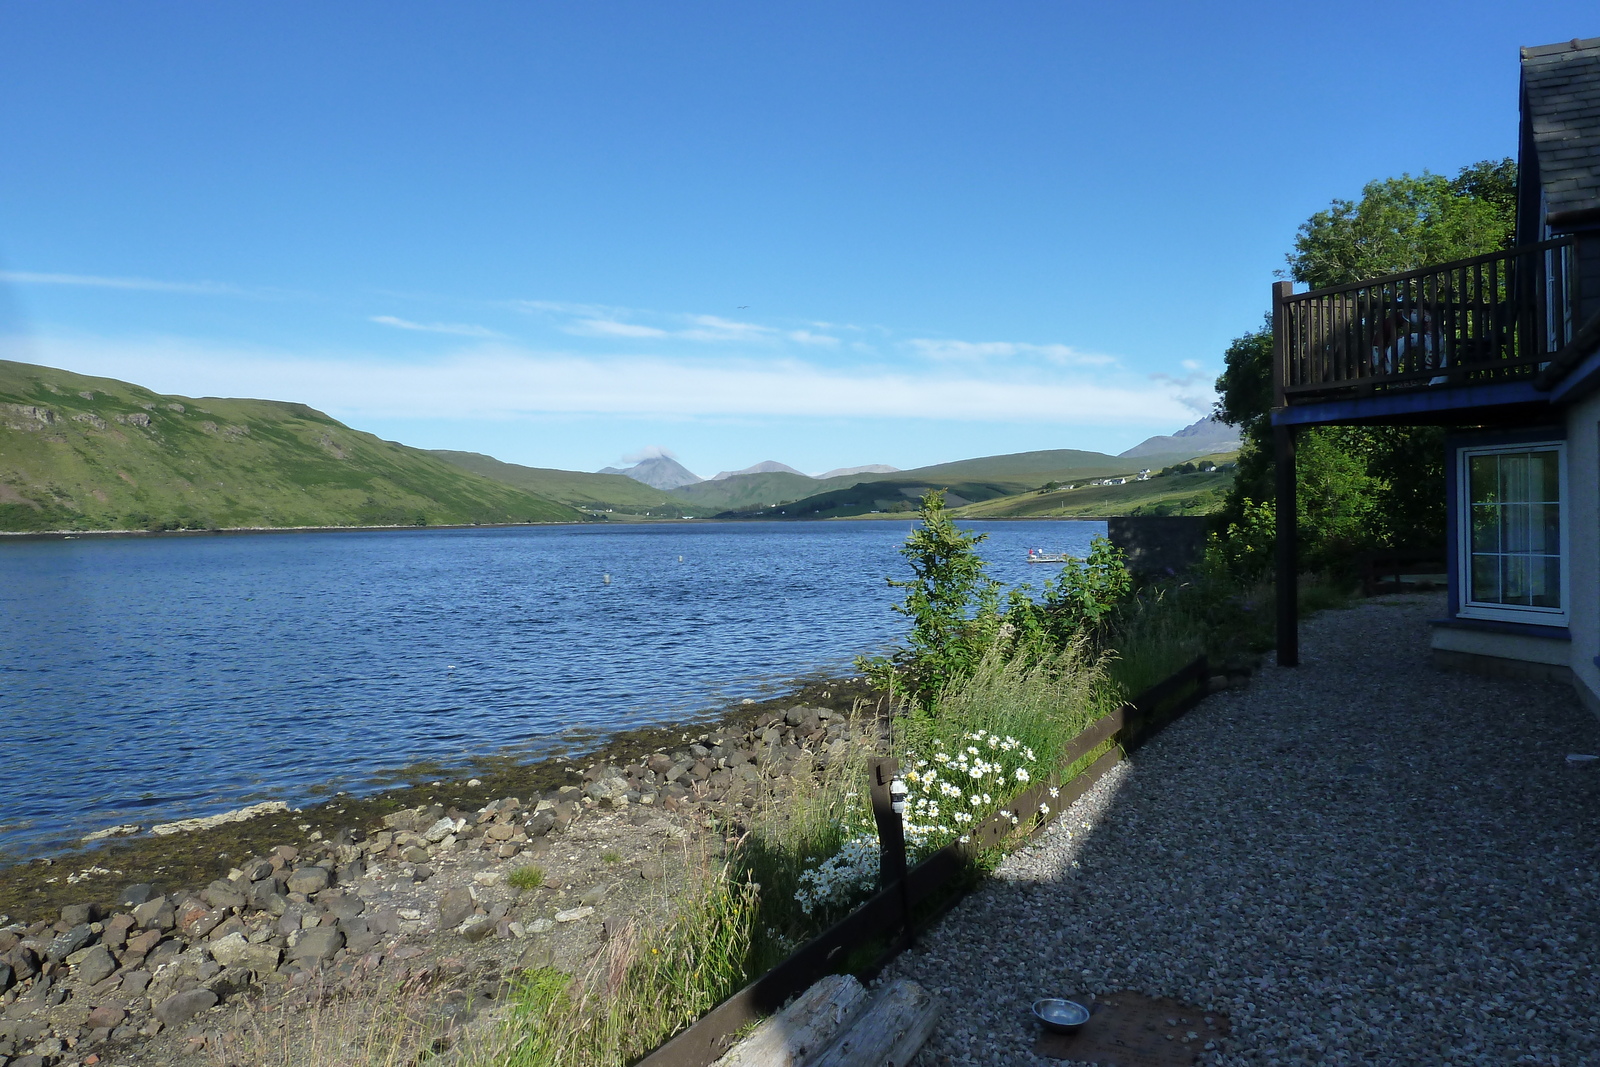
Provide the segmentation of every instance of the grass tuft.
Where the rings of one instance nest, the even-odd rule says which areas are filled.
[[[544,883],[545,873],[538,865],[525,865],[517,868],[511,872],[507,879],[507,884],[514,888],[522,890],[536,889]]]

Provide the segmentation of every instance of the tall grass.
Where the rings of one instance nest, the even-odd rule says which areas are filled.
[[[602,1067],[629,1063],[668,1039],[826,926],[832,915],[804,915],[795,899],[800,874],[816,861],[831,855],[871,817],[865,794],[867,760],[876,738],[875,717],[859,703],[850,716],[847,750],[814,775],[795,775],[786,793],[761,807],[755,826],[734,844],[726,863],[715,864],[701,854],[697,874],[673,902],[668,919],[654,926],[631,925],[613,936],[587,973],[572,979],[552,969],[529,972],[511,991],[511,1006],[498,1032],[463,1060],[464,1067]]]
[[[876,742],[876,715],[858,701],[847,722],[848,749],[813,776],[798,775],[791,779],[790,792],[768,808],[737,847],[732,861],[738,876],[760,887],[760,898],[751,939],[750,972],[752,977],[768,970],[835,917],[832,913],[805,914],[795,900],[802,873],[819,861],[837,853],[846,841],[872,828],[866,768]]]
[[[753,883],[736,881],[729,866],[704,870],[679,896],[676,909],[664,925],[651,929],[628,925],[612,936],[587,973],[574,979],[550,967],[529,972],[512,989],[509,1010],[499,1030],[463,1052],[461,1067],[591,1067],[625,1064],[637,1059],[704,1014],[746,982],[750,932],[759,893]]]
[[[303,1067],[309,1063],[325,1067],[410,1067],[426,1060],[431,1052],[449,1047],[455,1037],[452,1021],[432,1004],[429,991],[414,984],[386,983],[369,996],[347,999],[330,998],[320,989],[307,1005],[290,1009],[285,1003],[257,1002],[235,1005],[231,1020],[207,1040],[206,1053],[213,1067]]]
[[[903,749],[927,754],[937,740],[949,748],[960,748],[966,735],[979,730],[1014,738],[1034,751],[1040,768],[1053,768],[1066,747],[1085,727],[1116,705],[1108,700],[1105,657],[1094,654],[1082,639],[1056,652],[1039,654],[1031,649],[1009,655],[991,649],[968,678],[943,690],[930,710],[916,710],[901,723]]]

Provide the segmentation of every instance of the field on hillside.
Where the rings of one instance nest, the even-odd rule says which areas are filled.
[[[1085,486],[1073,489],[1035,490],[967,505],[953,511],[957,517],[973,519],[1030,518],[1080,518],[1119,515],[1203,515],[1218,509],[1233,479],[1233,470],[1210,473],[1175,474],[1110,486]]]
[[[304,405],[267,401],[165,396],[129,383],[0,360],[0,531],[458,524],[583,520],[584,515],[570,506],[463,471],[430,454],[356,431]]]

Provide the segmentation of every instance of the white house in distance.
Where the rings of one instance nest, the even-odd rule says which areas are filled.
[[[1570,679],[1588,707],[1600,715],[1600,37],[1522,49],[1516,248],[1507,251],[1297,295],[1289,282],[1274,285],[1274,425],[1279,463],[1278,515],[1294,513],[1293,440],[1298,427],[1340,424],[1440,425],[1448,428],[1447,459],[1449,601],[1447,613],[1433,625],[1432,651],[1439,666],[1498,674]],[[1293,522],[1279,525],[1279,659],[1289,665],[1298,659],[1293,577],[1297,570]]]

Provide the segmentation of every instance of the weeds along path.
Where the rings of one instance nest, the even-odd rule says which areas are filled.
[[[1435,595],[1379,598],[1310,619],[1303,626],[1301,668],[1260,670],[1250,688],[1214,694],[1118,768],[891,967],[885,978],[912,977],[943,996],[948,1012],[918,1064],[1062,1062],[1034,1057],[1029,1005],[1037,997],[1130,990],[1173,998],[1231,1017],[1234,1033],[1199,1058],[1202,1064],[1574,1064],[1600,1061],[1600,1015],[1591,994],[1600,984],[1593,933],[1600,918],[1600,767],[1567,762],[1565,754],[1600,752],[1600,728],[1565,685],[1496,680],[1434,670],[1428,659],[1429,622],[1444,610]]]

